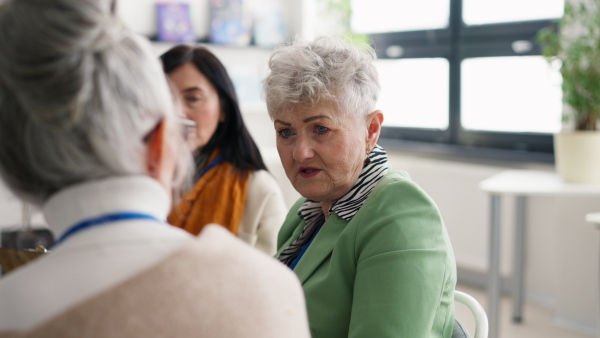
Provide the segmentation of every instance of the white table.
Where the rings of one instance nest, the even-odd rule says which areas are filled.
[[[501,286],[500,263],[500,246],[501,240],[500,219],[503,196],[514,196],[516,205],[515,212],[515,221],[512,289],[513,293],[513,321],[520,322],[523,317],[522,313],[524,294],[524,273],[526,234],[525,219],[526,221],[527,196],[567,196],[571,195],[588,196],[600,196],[600,186],[564,183],[556,173],[551,172],[528,170],[507,170],[480,182],[479,188],[490,194],[490,228],[488,264],[489,264],[488,302],[489,338],[499,338],[499,311]]]
[[[597,229],[600,230],[600,212],[596,212],[598,213],[590,213],[586,215],[585,219],[586,221],[591,223],[594,224]],[[600,337],[600,317],[598,323],[597,336]]]

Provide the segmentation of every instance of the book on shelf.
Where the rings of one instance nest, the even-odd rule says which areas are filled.
[[[253,29],[254,42],[257,46],[266,47],[272,47],[284,43],[288,35],[286,22],[284,16],[283,9],[275,4],[271,4],[270,6],[259,6],[254,9],[253,18],[254,18]]]
[[[249,18],[245,14],[242,0],[210,0],[210,42],[216,44],[222,45],[243,46],[249,46],[251,39],[251,26]]]
[[[156,6],[158,33],[157,37],[158,41],[169,42],[178,42],[185,43],[194,42],[196,38],[191,20],[189,4],[184,2],[158,2]]]

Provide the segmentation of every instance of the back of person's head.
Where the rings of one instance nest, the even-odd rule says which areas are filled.
[[[356,116],[365,116],[374,110],[380,93],[380,88],[377,71],[374,64],[376,57],[374,50],[368,45],[355,45],[351,42],[340,38],[323,36],[317,38],[313,41],[308,41],[301,37],[296,37],[291,43],[276,48],[269,61],[269,73],[263,82],[263,94],[266,100],[268,110],[270,115],[285,110],[291,104],[316,104],[322,100],[336,102],[342,112]]]
[[[210,82],[218,93],[220,104],[225,116],[224,121],[218,125],[217,129],[208,142],[200,151],[198,155],[203,156],[209,155],[218,147],[223,158],[232,163],[235,167],[244,171],[251,170],[266,169],[259,151],[244,123],[234,85],[225,68],[218,58],[205,47],[193,47],[185,45],[177,45],[160,56],[163,66],[163,70],[167,75],[185,63],[192,63]]]
[[[0,175],[15,193],[25,199],[37,204],[43,203],[49,196],[65,187],[82,182],[113,176],[147,174],[145,137],[162,119],[171,120],[175,118],[174,107],[163,73],[147,41],[128,30],[114,14],[114,0],[4,0],[0,5],[0,134]],[[184,156],[177,156],[179,179],[180,183],[186,173]],[[183,140],[172,137],[170,146],[175,153]]]

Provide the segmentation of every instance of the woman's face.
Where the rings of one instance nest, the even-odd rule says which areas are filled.
[[[278,151],[287,176],[296,190],[303,196],[312,200],[328,203],[332,203],[348,192],[356,182],[361,171],[366,158],[367,140],[367,130],[366,121],[358,121],[350,115],[342,115],[334,103],[323,103],[316,106],[299,105],[293,106],[289,109],[274,115],[274,124],[276,131],[276,142]]]
[[[185,117],[197,123],[196,131],[195,135],[189,135],[188,144],[195,150],[206,145],[216,130],[219,123],[224,121],[224,113],[221,109],[218,93],[212,84],[192,63],[188,62],[178,67],[167,75],[175,87],[181,100]]]

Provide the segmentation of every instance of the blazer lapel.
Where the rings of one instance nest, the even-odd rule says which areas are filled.
[[[298,220],[293,222],[298,224],[295,228],[291,235],[286,241],[283,245],[281,245],[274,257],[274,258],[278,258],[280,256],[281,252],[287,248],[297,239],[298,239],[302,232],[304,228],[304,221],[298,216],[296,216]]]
[[[325,222],[308,248],[296,266],[294,270],[301,282],[303,284],[331,253],[341,232],[345,229],[347,222],[336,215],[332,213],[329,219]],[[292,238],[298,238],[296,236]]]

